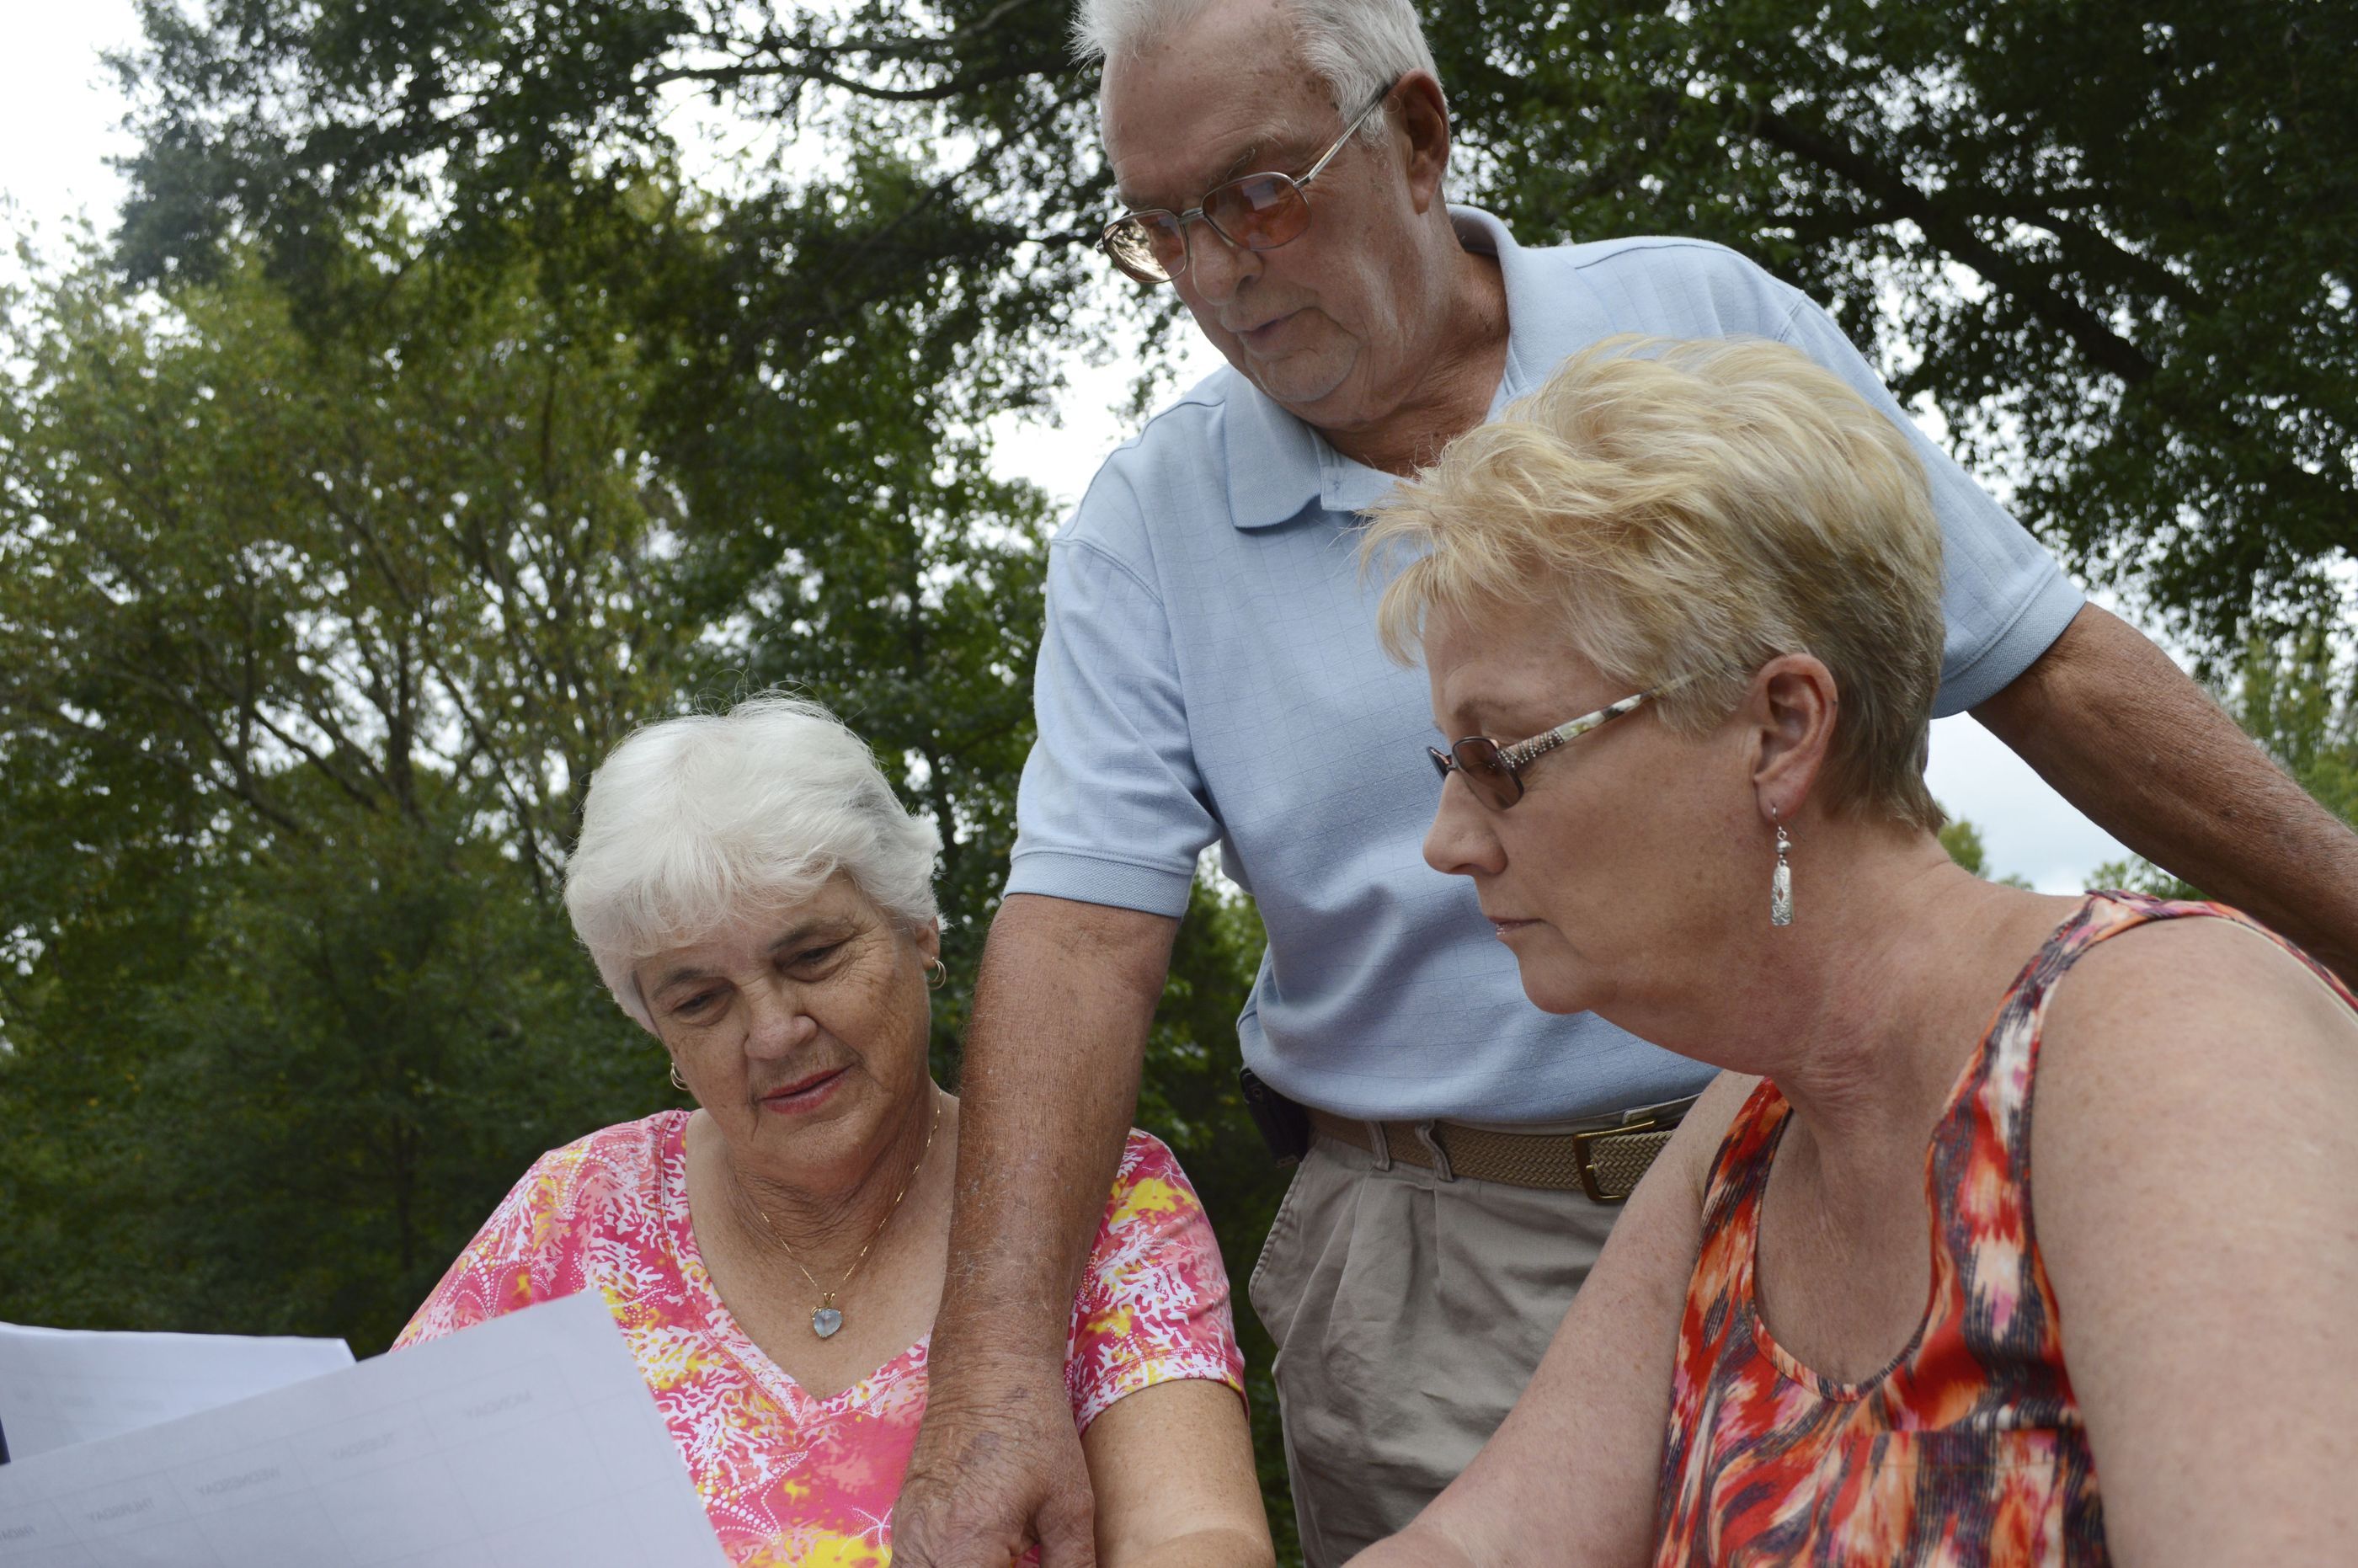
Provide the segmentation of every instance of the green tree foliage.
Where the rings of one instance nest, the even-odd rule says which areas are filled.
[[[146,0],[146,47],[124,64],[127,85],[148,103],[123,235],[125,265],[142,280],[204,274],[229,245],[257,238],[316,314],[353,308],[312,262],[348,232],[353,213],[388,200],[435,214],[438,243],[462,254],[560,253],[667,343],[666,406],[675,436],[690,443],[716,416],[724,427],[708,460],[733,456],[724,428],[746,389],[758,387],[796,416],[765,438],[791,445],[807,419],[823,434],[839,395],[903,354],[937,410],[975,425],[1001,408],[1038,405],[1093,267],[1078,248],[1079,198],[1041,200],[1041,190],[1102,179],[1070,153],[1087,135],[1076,72],[1060,67],[1063,13],[1049,5],[980,5],[921,16],[878,5],[843,16],[730,0],[222,0],[189,20],[170,0]],[[731,165],[727,198],[698,198],[670,178],[683,103],[698,94],[730,116],[743,141],[773,132],[778,146]]]
[[[2358,254],[2358,13],[2346,6],[1995,0],[1916,6],[1867,0],[1612,0],[1529,8],[1480,1],[1433,8],[1460,122],[1486,157],[1478,181],[1528,237],[1673,231],[1718,239],[1755,254],[1835,308],[1851,334],[1902,368],[1895,390],[1941,409],[1967,462],[2012,479],[2020,514],[2091,573],[2137,586],[2209,652],[2233,655],[2253,618],[2331,617],[2342,600],[2331,574],[2357,550],[2358,318],[2350,258]]]
[[[976,18],[968,43],[996,62],[962,74],[957,115],[933,119],[925,101],[821,102],[830,75],[929,55],[929,44],[816,42],[817,22],[729,4],[308,4],[230,0],[189,20],[169,3],[144,7],[148,46],[124,67],[135,92],[157,93],[124,222],[123,259],[135,280],[207,278],[241,243],[257,243],[308,330],[325,339],[366,325],[378,294],[370,278],[320,261],[379,232],[386,211],[427,212],[426,254],[472,271],[524,264],[568,298],[595,297],[604,328],[627,330],[648,378],[638,430],[675,498],[679,622],[706,630],[713,655],[697,697],[712,702],[770,683],[794,684],[838,708],[942,828],[951,987],[936,1036],[946,1066],[1012,835],[1012,784],[1028,746],[1045,510],[1036,491],[991,477],[979,431],[994,413],[1041,404],[1084,260],[1063,245],[1040,246],[999,189],[1027,187],[1066,161],[1041,128],[1070,106],[1030,74],[1056,51],[1053,29],[1019,47],[1000,12]],[[836,160],[752,161],[727,197],[692,190],[677,178],[670,120],[690,86],[784,135],[824,134]],[[930,155],[938,135],[964,145],[954,160]],[[1021,70],[996,59],[1002,43],[1022,54]]]
[[[319,288],[287,290],[247,254],[154,298],[83,265],[10,301],[0,446],[0,1112],[18,1132],[0,1152],[0,1316],[81,1325],[333,1333],[380,1347],[523,1166],[537,1151],[668,1101],[657,1053],[606,1000],[556,901],[590,768],[635,722],[787,681],[844,711],[946,835],[942,891],[957,979],[937,1006],[936,1044],[946,1069],[1012,833],[1013,785],[1031,736],[1027,683],[1041,620],[1041,502],[983,473],[983,449],[942,411],[917,333],[880,313],[860,358],[826,368],[824,420],[781,407],[775,377],[709,384],[692,417],[658,405],[670,339],[616,326],[612,296],[555,256],[429,257],[361,226]],[[1241,1280],[1282,1184],[1242,1117],[1228,1041],[1261,941],[1250,905],[1205,886],[1182,936],[1141,1116],[1190,1156]],[[366,283],[378,297],[307,332],[297,317]],[[1260,1342],[1257,1413],[1274,1422]],[[1291,1525],[1271,1425],[1279,1526]]]
[[[1082,74],[1063,65],[1065,12],[1044,4],[825,16],[729,5],[319,6],[233,0],[192,22],[157,5],[129,80],[157,92],[126,218],[124,259],[141,280],[204,278],[236,244],[255,242],[315,333],[330,337],[367,316],[372,296],[313,265],[387,200],[434,215],[433,254],[481,264],[517,256],[598,295],[633,326],[651,383],[640,426],[678,498],[678,614],[709,629],[714,656],[698,695],[790,682],[837,706],[945,830],[943,899],[954,979],[936,1009],[936,1061],[951,1070],[974,966],[1012,841],[1013,787],[1032,736],[1028,681],[1038,642],[1045,513],[1035,492],[991,479],[979,431],[995,413],[1041,406],[1098,273],[1086,249],[1106,183],[1091,148],[1094,119]],[[1141,1120],[1178,1146],[1212,1202],[1234,1279],[1245,1278],[1282,1184],[1244,1118],[1234,1087],[1234,1021],[1260,954],[1251,912],[1204,890],[1185,925],[1152,1044]],[[667,125],[684,83],[743,122],[827,142],[839,157],[739,169],[727,195],[685,189]],[[1254,1401],[1274,1457],[1274,1398]],[[1291,1530],[1280,1468],[1272,1522]]]
[[[1976,826],[1966,819],[1952,818],[1942,827],[1938,834],[1939,842],[1952,860],[1963,869],[1976,876],[1987,876],[1987,859],[1981,834]]]
[[[456,311],[427,270],[395,282],[373,334],[321,344],[292,330],[284,296],[239,261],[167,304],[132,299],[86,265],[12,303],[0,423],[0,927],[5,927],[0,1111],[13,1130],[0,1168],[11,1223],[0,1229],[2,1314],[88,1325],[317,1330],[380,1346],[532,1153],[662,1098],[662,1074],[586,975],[557,903],[557,878],[590,766],[622,730],[660,704],[695,631],[672,616],[663,559],[672,496],[648,481],[635,428],[646,383],[628,343],[569,330],[525,277],[490,280]]]
[[[2344,820],[2358,827],[2358,665],[2346,651],[2338,655],[2332,640],[2313,631],[2277,644],[2255,643],[2246,649],[2231,709],[2243,726],[2316,799]]]
[[[173,1081],[205,1084],[217,1114],[189,1119],[190,1133],[243,1143],[282,1186],[310,1166],[240,1122],[264,1109],[204,1075],[250,1081],[263,1033],[205,988],[236,988],[287,1033],[280,1056],[339,1053],[385,1072],[393,1097],[284,1102],[308,1118],[384,1110],[384,1199],[401,1283],[355,1267],[372,1338],[533,1152],[637,1108],[662,1080],[570,945],[556,896],[590,768],[635,723],[784,681],[843,711],[945,831],[943,892],[957,977],[936,1019],[946,1066],[1012,833],[1012,787],[1031,735],[1027,682],[1039,627],[1041,503],[1029,490],[989,480],[979,448],[940,411],[924,360],[880,318],[873,359],[828,369],[827,418],[794,420],[758,372],[699,406],[687,459],[666,462],[657,435],[682,438],[678,407],[657,408],[664,346],[614,325],[611,297],[554,258],[507,251],[495,269],[397,250],[397,229],[338,251],[323,292],[380,296],[328,333],[297,330],[298,299],[247,256],[144,301],[85,265],[13,302],[8,343],[18,370],[0,400],[0,827],[15,852],[0,870],[11,1080],[33,1102],[118,1103],[76,1085],[129,1081],[163,1029],[211,1019]],[[490,1030],[526,1074],[555,1073],[530,1108],[490,1099],[496,1051],[455,1068],[437,1055]],[[213,1324],[257,1322],[240,1301],[194,1286],[157,1308]],[[301,1197],[355,1223],[361,1201],[312,1182]],[[100,1199],[68,1190],[51,1206],[70,1228]],[[200,965],[205,984],[138,962],[147,953]],[[213,1204],[209,1217],[264,1234],[253,1214]],[[206,1257],[234,1253],[200,1227],[181,1232]],[[307,1147],[357,1150],[365,1140],[321,1131]],[[62,1155],[49,1167],[77,1182],[86,1161]],[[543,1042],[529,1019],[573,1031]]]
[[[1528,240],[1681,232],[1735,243],[1835,307],[1850,330],[1898,369],[1898,390],[1942,411],[1967,460],[2010,478],[2022,514],[2090,571],[2137,587],[2209,653],[2232,655],[2248,630],[2336,613],[2334,568],[2357,544],[2358,319],[2348,258],[2358,252],[2358,14],[2348,7],[1990,0],[1923,7],[1855,0],[1588,0],[1532,7],[1472,0],[1429,12],[1462,143],[1461,190],[1506,212]],[[593,266],[698,343],[683,379],[763,362],[783,377],[855,344],[879,306],[911,321],[968,416],[1037,404],[1055,349],[1088,340],[1103,319],[1074,307],[1107,283],[1084,253],[1108,200],[1087,75],[1063,62],[1063,0],[803,6],[730,0],[216,0],[195,20],[149,0],[149,46],[125,64],[145,99],[125,254],[145,276],[210,265],[227,239],[258,234],[293,274],[360,201],[398,193],[435,211],[454,246],[543,236],[569,202],[626,208],[616,193],[672,157],[671,114],[689,89],[741,123],[903,154],[817,182],[792,156],[734,170],[738,192],[706,213],[641,209]]]
[[[122,633],[116,675],[30,719],[8,709],[0,821],[44,869],[1,869],[20,970],[8,979],[9,1038],[38,1043],[78,1006],[106,1016],[70,1038],[183,1039],[190,1061],[233,1042],[230,969],[297,1062],[306,1008],[299,935],[376,953],[353,1000],[456,972],[404,954],[481,952],[498,975],[567,985],[545,900],[581,760],[629,717],[793,680],[845,710],[944,832],[953,985],[936,1038],[946,1066],[1005,856],[1039,615],[1041,499],[990,476],[982,430],[1008,410],[1040,410],[1074,350],[1143,356],[1170,298],[1116,288],[1087,245],[1109,211],[1088,74],[1065,63],[1065,0],[803,5],[766,0],[145,0],[146,44],[122,63],[140,106],[121,263],[173,301],[267,297],[270,331],[246,350],[351,424],[434,366],[449,332],[543,346],[500,362],[599,362],[631,387],[629,427],[568,450],[630,453],[598,482],[636,495],[662,547],[636,559],[627,606],[671,640],[620,669],[611,708],[551,724],[518,651],[467,654],[442,681],[514,680],[522,702],[479,704],[480,755],[451,711],[415,720],[410,807],[363,806],[398,773],[390,719],[247,732],[217,697],[210,730],[134,674],[187,687],[204,666]],[[2358,252],[2358,57],[2349,7],[1765,0],[1593,0],[1533,7],[1475,1],[1428,9],[1461,140],[1459,193],[1502,211],[1528,241],[1680,232],[1734,243],[1826,301],[1985,474],[2007,474],[2023,514],[2089,569],[2137,588],[2212,653],[2240,649],[2248,628],[2329,618],[2353,540],[2358,365],[2348,258]],[[1237,1111],[1228,1040],[1259,943],[1249,910],[1199,889],[1154,1033],[1143,1117],[1188,1157],[1241,1281],[1279,1184]],[[175,447],[190,476],[123,507],[154,532],[120,546],[212,563],[184,613],[255,643],[312,635],[315,557],[257,595],[242,535],[189,497],[288,493],[330,559],[366,562],[344,517],[357,491],[336,465],[280,460],[266,420],[223,456]],[[144,360],[204,340],[167,317],[16,392],[24,422],[61,421],[44,489],[13,477],[10,550],[60,551],[42,504],[152,398]],[[65,1226],[118,1120],[11,1157]],[[525,1020],[537,1051],[572,1051],[567,989],[507,1000],[500,982],[481,1014]],[[687,180],[679,139],[693,109],[753,145]],[[207,675],[233,692],[250,665],[287,682],[271,712],[302,715],[301,658],[277,651]],[[385,304],[447,334],[379,370]],[[366,647],[409,648],[398,596],[347,618]],[[401,897],[357,898],[385,858],[477,882],[400,881]],[[424,417],[403,461],[440,462],[471,441]],[[130,1114],[96,1065],[73,1082],[93,1116]],[[232,427],[191,393],[155,429]],[[449,1079],[435,1114],[472,1116],[495,1092]],[[520,278],[537,325],[481,326]],[[72,668],[68,642],[21,645],[29,668]],[[228,964],[217,933],[272,948],[268,963]],[[411,541],[392,535],[385,578],[409,583]],[[450,648],[477,647],[479,627],[452,614]],[[113,586],[83,595],[91,616],[114,615]],[[431,1222],[464,1228],[478,1195]],[[337,488],[287,488],[317,467]],[[614,1026],[589,1006],[579,1038]]]

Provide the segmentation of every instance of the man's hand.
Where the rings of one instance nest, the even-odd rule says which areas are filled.
[[[1074,1300],[1090,1239],[1101,1222],[1135,1104],[1148,1027],[1164,979],[1176,919],[1051,897],[1010,895],[995,919],[977,989],[960,1088],[957,1195],[946,1277],[929,1352],[928,1406],[894,1514],[894,1560],[904,1568],[998,1568],[1036,1541],[1046,1568],[1095,1568],[1093,1501],[1063,1374]]]
[[[988,1367],[968,1366],[947,1399],[932,1395],[893,1514],[893,1561],[903,1568],[1002,1568],[1035,1542],[1041,1546],[1044,1568],[1095,1568],[1093,1498],[1060,1367],[1011,1362]]]

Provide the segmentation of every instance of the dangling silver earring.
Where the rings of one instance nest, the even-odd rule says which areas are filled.
[[[680,1092],[687,1093],[689,1087],[681,1076],[675,1058],[670,1064],[669,1077],[672,1086]]]
[[[944,988],[948,979],[948,973],[946,962],[937,958],[928,968],[928,989],[938,990]]]
[[[1791,925],[1793,916],[1793,903],[1790,870],[1787,856],[1792,843],[1786,830],[1779,824],[1776,828],[1777,862],[1772,874],[1770,916],[1772,926],[1782,927]],[[1776,814],[1772,806],[1772,822]]]

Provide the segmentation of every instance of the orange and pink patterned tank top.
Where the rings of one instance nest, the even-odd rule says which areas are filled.
[[[928,1336],[853,1386],[823,1400],[803,1390],[744,1334],[718,1295],[698,1249],[686,1195],[685,1134],[690,1112],[676,1110],[608,1128],[540,1158],[503,1201],[399,1336],[395,1349],[536,1303],[595,1287],[616,1315],[731,1563],[749,1568],[886,1568],[891,1559],[891,1513],[925,1405]],[[1164,1380],[1202,1379],[1243,1390],[1224,1265],[1198,1200],[1171,1151],[1147,1133],[1130,1133],[1074,1309],[1065,1378],[1076,1425],[1083,1429],[1115,1400]]]
[[[2093,945],[2149,922],[2195,916],[2227,918],[2277,941],[2349,1000],[2331,975],[2240,914],[2216,904],[2167,902],[2130,893],[2093,893],[2019,974],[1957,1082],[1927,1153],[1925,1182],[1931,1227],[1932,1281],[1927,1311],[1914,1337],[1883,1373],[1857,1384],[1834,1381],[1797,1362],[1771,1336],[1758,1313],[1754,1275],[1760,1201],[1790,1103],[1764,1080],[1733,1119],[1710,1172],[1703,1216],[1704,1239],[1682,1314],[1658,1509],[1656,1568],[1915,1564],[2082,1567],[2109,1563],[2098,1481],[2068,1374],[2054,1295],[2031,1231],[2028,1157],[2033,1080],[2047,1002],[2056,982]]]

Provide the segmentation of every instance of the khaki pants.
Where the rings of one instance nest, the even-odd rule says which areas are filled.
[[[1617,1211],[1576,1193],[1542,1192],[1466,1179],[1444,1182],[1431,1172],[1398,1164],[1379,1171],[1373,1155],[1319,1136],[1295,1173],[1249,1284],[1250,1302],[1277,1345],[1274,1375],[1304,1560],[1310,1568],[1329,1568],[1404,1525],[1468,1464],[1519,1397],[1601,1249]]]

